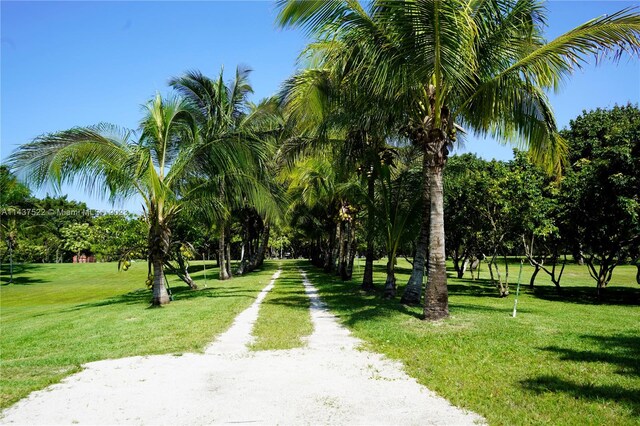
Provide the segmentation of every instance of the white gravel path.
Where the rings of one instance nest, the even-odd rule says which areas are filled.
[[[101,424],[196,425],[234,423],[297,425],[302,424],[422,425],[456,425],[485,423],[481,417],[454,407],[406,375],[400,363],[389,361],[381,355],[356,349],[360,342],[330,314],[303,273],[306,292],[311,299],[311,312],[314,328],[306,347],[289,350],[249,352],[247,348],[260,304],[278,276],[278,270],[270,283],[259,295],[254,304],[238,316],[230,329],[219,337],[201,354],[149,356],[100,361],[86,364],[84,370],[44,390],[35,392],[2,413],[1,424]]]

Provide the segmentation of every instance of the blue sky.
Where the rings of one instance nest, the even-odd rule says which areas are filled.
[[[168,93],[166,83],[169,77],[177,75],[188,69],[199,69],[210,75],[217,74],[222,64],[230,76],[238,63],[254,69],[251,80],[255,90],[254,101],[277,92],[281,82],[296,69],[296,57],[306,43],[301,31],[279,30],[274,23],[275,3],[270,1],[146,2],[19,2],[1,1],[1,67],[0,162],[18,146],[43,133],[102,122],[135,128],[141,115],[140,108],[155,92]],[[562,128],[582,110],[640,101],[640,61],[625,59],[617,67],[609,64],[587,67],[568,80],[560,93],[550,95],[559,124]],[[640,2],[602,1],[554,1],[548,3],[549,15],[548,38],[554,37],[591,18],[629,6],[639,6]],[[469,138],[464,150],[477,153],[486,158],[509,159],[512,150],[493,141]],[[86,201],[91,208],[110,208],[107,202],[87,196],[74,188],[65,188],[71,198]],[[139,203],[134,200],[125,204],[125,208],[139,212]],[[43,196],[47,188],[35,193]]]

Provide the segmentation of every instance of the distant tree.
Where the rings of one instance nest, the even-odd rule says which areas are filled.
[[[78,261],[82,252],[90,250],[92,241],[92,229],[88,223],[82,223],[78,224],[73,224],[61,229],[61,234],[64,240],[63,241],[64,248],[73,252],[74,252],[77,257]]]
[[[541,270],[548,275],[555,286],[559,289],[567,258],[566,253],[566,245],[560,232],[561,224],[559,214],[559,182],[534,164],[526,153],[515,150],[511,168],[516,170],[521,177],[519,183],[521,192],[518,196],[519,210],[519,218],[515,237],[519,236],[522,246],[524,253],[534,270],[530,279],[529,286],[533,287],[537,276]]]
[[[93,225],[91,250],[103,261],[111,261],[118,260],[125,257],[130,258],[146,258],[146,225],[143,218],[134,215],[110,214],[105,214],[97,217],[93,219]]]
[[[562,133],[570,143],[569,164],[562,185],[562,200],[567,237],[580,247],[591,276],[596,282],[599,296],[609,282],[615,267],[637,253],[640,239],[640,111],[637,105],[625,105],[606,110],[601,109],[585,112],[570,123],[570,128]]]
[[[13,283],[13,271],[14,251],[18,238],[18,228],[20,224],[19,219],[29,219],[26,215],[23,218],[16,210],[27,207],[31,207],[30,192],[28,188],[17,181],[16,177],[12,174],[7,166],[2,165],[0,168],[0,234],[4,243],[6,243],[7,253],[9,257],[9,266],[10,272],[9,283]]]
[[[445,228],[445,234],[447,251],[452,260],[458,278],[462,278],[469,263],[480,258],[481,238],[483,229],[488,223],[482,216],[480,209],[487,195],[483,187],[484,183],[480,178],[483,169],[487,168],[486,161],[473,154],[454,155],[450,158],[444,173],[445,203],[444,212],[447,222]]]

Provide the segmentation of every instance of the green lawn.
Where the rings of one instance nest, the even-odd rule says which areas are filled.
[[[617,267],[603,302],[595,298],[595,284],[588,275],[586,267],[568,266],[563,279],[563,291],[560,296],[541,273],[538,280],[539,286],[532,291],[527,288],[520,290],[518,317],[512,319],[515,285],[509,298],[497,298],[497,290],[488,283],[487,268],[483,265],[480,281],[449,279],[451,319],[433,324],[420,320],[421,308],[405,308],[398,303],[401,287],[396,300],[387,301],[376,295],[362,295],[358,289],[363,267],[357,268],[353,282],[344,283],[313,268],[301,261],[309,272],[309,278],[319,289],[322,297],[346,325],[372,349],[404,363],[409,374],[456,405],[478,412],[492,424],[511,425],[515,424],[618,425],[640,424],[640,287],[635,282],[635,267]],[[402,260],[399,265],[398,284],[405,285],[410,270],[408,263]],[[384,281],[384,262],[376,265],[375,279],[379,287]],[[511,282],[517,280],[518,264],[511,266]],[[523,281],[528,282],[532,268],[524,266]]]
[[[263,270],[225,282],[217,281],[217,270],[207,266],[208,287],[204,287],[202,263],[194,262],[193,276],[202,289],[193,292],[174,279],[170,280],[176,302],[162,308],[149,309],[150,291],[143,288],[148,266],[143,262],[137,262],[126,272],[118,272],[115,264],[36,264],[17,267],[16,284],[0,286],[1,364],[0,391],[0,407],[6,407],[34,390],[41,389],[79,370],[81,364],[92,361],[138,355],[201,351],[215,336],[228,328],[235,316],[252,303],[260,289],[264,287],[277,267],[276,263],[266,262]],[[3,269],[2,284],[7,278]]]
[[[301,276],[296,268],[291,268],[289,264],[276,281],[273,289],[268,294],[260,307],[259,316],[253,331],[256,340],[251,346],[251,350],[274,350],[289,349],[304,346],[303,337],[310,335],[313,330],[309,309],[309,299],[305,294]]]

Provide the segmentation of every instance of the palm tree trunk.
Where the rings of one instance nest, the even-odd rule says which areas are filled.
[[[401,299],[401,303],[408,305],[417,305],[420,303],[423,284],[423,278],[425,270],[425,262],[429,240],[430,214],[430,194],[428,156],[424,154],[423,161],[423,168],[422,209],[422,214],[420,228],[413,265],[412,272]]]
[[[350,236],[349,223],[346,221],[341,221],[340,228],[340,237],[339,256],[338,269],[337,273],[341,278],[343,280],[347,280],[346,275],[346,271],[348,264],[348,241]]]
[[[169,251],[171,239],[171,230],[157,218],[155,205],[149,210],[150,224],[148,238],[148,247],[149,259],[153,268],[153,283],[152,287],[153,293],[152,305],[157,306],[167,304],[171,301],[169,295],[165,286],[163,266]]]
[[[252,264],[253,269],[261,267],[263,265],[266,254],[268,250],[269,245],[270,233],[270,225],[267,223],[265,223],[262,235],[262,238],[259,245],[255,261],[253,265]]]
[[[157,306],[168,304],[170,300],[167,290],[164,283],[163,260],[157,257],[152,260],[153,272],[154,276],[153,281],[153,296],[152,305]]]
[[[230,243],[227,243],[226,246],[226,263],[227,275],[230,277],[228,278],[232,278],[231,259],[230,247]]]
[[[345,250],[344,250],[340,274],[343,281],[351,280],[352,276],[353,267],[353,258],[352,254],[355,234],[354,229],[354,222],[345,222],[345,230],[346,234],[345,239]]]
[[[344,235],[343,229],[344,225],[344,221],[339,221],[336,225],[336,237],[335,241],[336,241],[335,249],[333,255],[334,262],[333,263],[332,271],[335,275],[340,276],[340,265],[342,260]]]
[[[9,249],[10,277],[9,284],[12,284],[13,282],[13,243],[11,240],[8,245],[9,245]]]
[[[369,292],[375,290],[373,279],[374,246],[375,229],[375,207],[373,202],[375,195],[375,177],[373,173],[368,177],[367,186],[368,199],[367,216],[367,242],[365,258],[365,265],[362,286],[361,284],[361,289]]]
[[[428,280],[425,297],[424,318],[430,320],[438,320],[448,316],[448,295],[446,269],[446,258],[444,224],[443,170],[446,159],[446,147],[441,139],[440,144],[436,144],[437,152],[431,155],[433,159],[429,167],[430,206],[429,247]]]
[[[246,271],[250,272],[262,266],[264,262],[265,257],[268,250],[270,234],[270,225],[265,222],[262,232],[261,236],[256,248],[255,252],[251,258],[247,266]]]
[[[221,233],[220,233],[218,250],[219,254],[219,280],[228,280],[230,277],[227,269],[226,254],[225,233],[223,229]]]
[[[387,275],[385,284],[384,289],[384,298],[389,299],[396,297],[396,288],[395,265],[395,256],[389,254],[387,265]]]
[[[334,263],[334,253],[335,239],[336,235],[335,226],[331,220],[328,230],[329,237],[328,244],[326,248],[326,253],[324,261],[324,271],[328,273],[332,272],[332,270]]]
[[[356,231],[355,226],[351,226],[351,234],[349,250],[348,267],[348,275],[350,281],[353,275],[354,262],[357,249],[356,244]]]

